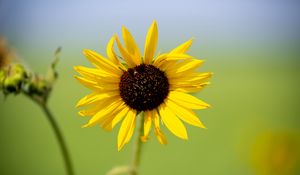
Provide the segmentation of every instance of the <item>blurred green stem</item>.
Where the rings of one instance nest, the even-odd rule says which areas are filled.
[[[138,175],[138,170],[140,163],[141,155],[142,151],[142,147],[143,143],[140,138],[142,137],[143,133],[144,116],[144,112],[141,112],[139,117],[140,117],[141,122],[140,125],[138,139],[137,137],[136,143],[134,149],[134,153],[132,162],[131,167],[130,175]]]
[[[142,146],[143,144],[140,138],[143,136],[143,132],[144,126],[143,128],[144,120],[144,113],[142,112],[136,117],[140,118],[141,121],[137,140],[136,139],[136,143],[134,146],[132,163],[128,166],[119,166],[115,167],[109,171],[106,175],[115,175],[120,174],[127,173],[130,175],[138,175],[138,170],[140,163],[141,156],[142,150]]]
[[[64,160],[65,164],[65,167],[68,175],[74,175],[74,173],[70,157],[66,144],[64,140],[64,138],[60,129],[56,121],[51,112],[47,106],[46,104],[42,104],[40,105],[50,124],[51,125],[54,132],[57,140],[59,144]]]
[[[49,109],[47,105],[48,98],[47,98],[48,96],[41,97],[28,94],[29,93],[24,92],[24,93],[27,97],[35,102],[41,107],[49,122],[55,134],[56,138],[61,150],[61,154],[62,153],[65,165],[65,167],[67,175],[73,175],[75,174],[74,171],[69,153],[63,136],[61,130],[58,125],[53,115]]]

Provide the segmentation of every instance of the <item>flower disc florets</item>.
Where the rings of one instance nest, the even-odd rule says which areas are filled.
[[[136,110],[140,111],[151,110],[158,107],[164,100],[167,96],[169,92],[169,83],[167,78],[164,72],[152,65],[142,64],[135,67],[129,69],[121,75],[120,85],[119,83],[120,93],[121,97],[128,106]]]

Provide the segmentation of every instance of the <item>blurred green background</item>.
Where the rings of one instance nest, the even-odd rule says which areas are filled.
[[[132,33],[142,50],[146,33],[153,19],[157,19],[159,30],[159,52],[168,51],[190,38],[195,38],[190,54],[207,61],[201,70],[214,72],[211,85],[196,95],[213,106],[213,108],[196,112],[208,129],[204,130],[188,126],[189,140],[184,141],[177,138],[164,128],[170,143],[166,146],[161,146],[151,132],[151,138],[144,147],[140,169],[141,175],[164,174],[180,175],[184,174],[227,175],[266,175],[271,168],[282,174],[300,174],[299,165],[300,147],[299,143],[300,119],[299,97],[300,73],[299,64],[300,24],[299,20],[300,10],[300,2],[291,0],[285,1],[239,1],[235,0],[223,1],[139,1],[135,0],[91,1],[15,1],[1,0],[0,5],[0,34],[6,38],[29,69],[42,73],[49,67],[55,50],[58,46],[62,46],[61,60],[58,66],[59,78],[50,98],[49,105],[63,131],[73,159],[76,174],[104,174],[113,166],[127,164],[130,160],[134,139],[119,153],[116,148],[118,127],[110,134],[97,127],[82,129],[81,126],[87,122],[86,118],[80,118],[74,106],[78,100],[89,92],[72,77],[76,74],[72,67],[76,65],[91,66],[81,53],[84,48],[93,49],[105,55],[106,43],[114,33],[121,34],[121,26],[125,25]],[[60,152],[52,131],[39,107],[23,96],[10,96],[6,98],[0,94],[0,174],[7,175],[27,174],[36,175],[64,174],[64,166]]]

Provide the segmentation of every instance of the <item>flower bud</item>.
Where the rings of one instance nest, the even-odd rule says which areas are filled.
[[[28,76],[24,68],[21,64],[15,64],[13,65],[12,66],[12,70],[14,71],[15,75],[20,77],[21,78],[27,78]]]
[[[40,93],[46,93],[48,90],[48,86],[46,81],[44,80],[40,80],[37,85],[37,88]]]
[[[44,96],[48,93],[49,89],[49,87],[47,81],[40,77],[33,77],[30,81],[27,88],[26,89],[27,92],[32,95]]]
[[[21,81],[20,77],[9,77],[5,78],[3,85],[4,94],[15,93],[15,94],[19,93],[21,88],[22,83],[22,79]]]
[[[2,72],[0,76],[1,88],[2,90],[3,88],[3,93],[7,95],[7,94],[14,93],[16,94],[20,92],[21,90],[22,85],[25,81],[27,78],[27,74],[23,66],[19,64],[12,64],[14,65],[10,65],[0,72]]]

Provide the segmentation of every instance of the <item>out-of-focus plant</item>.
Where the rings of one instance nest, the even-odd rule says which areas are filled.
[[[21,63],[17,63],[11,59],[11,55],[10,50],[7,45],[4,39],[0,39],[1,43],[0,52],[0,89],[5,96],[12,94],[23,94],[35,102],[40,106],[48,120],[55,134],[57,140],[61,149],[61,150],[65,163],[67,175],[73,175],[74,173],[69,153],[63,136],[61,130],[58,125],[53,115],[49,109],[47,103],[55,82],[58,78],[58,74],[56,69],[61,50],[60,46],[55,52],[55,57],[46,75],[37,74],[37,73],[30,71],[24,67]]]
[[[0,36],[0,69],[6,66],[14,59],[15,55],[13,51],[8,47],[7,40],[5,38]]]
[[[251,157],[252,163],[258,175],[298,175],[300,171],[300,136],[298,132],[289,132],[283,131],[285,132],[271,132],[265,133],[261,135],[256,139],[252,152]]]
[[[1,87],[4,95],[15,94],[19,94],[22,90],[22,88],[24,84],[27,80],[28,76],[24,68],[21,64],[12,64],[12,63],[7,66],[3,67],[0,71],[0,73]]]

